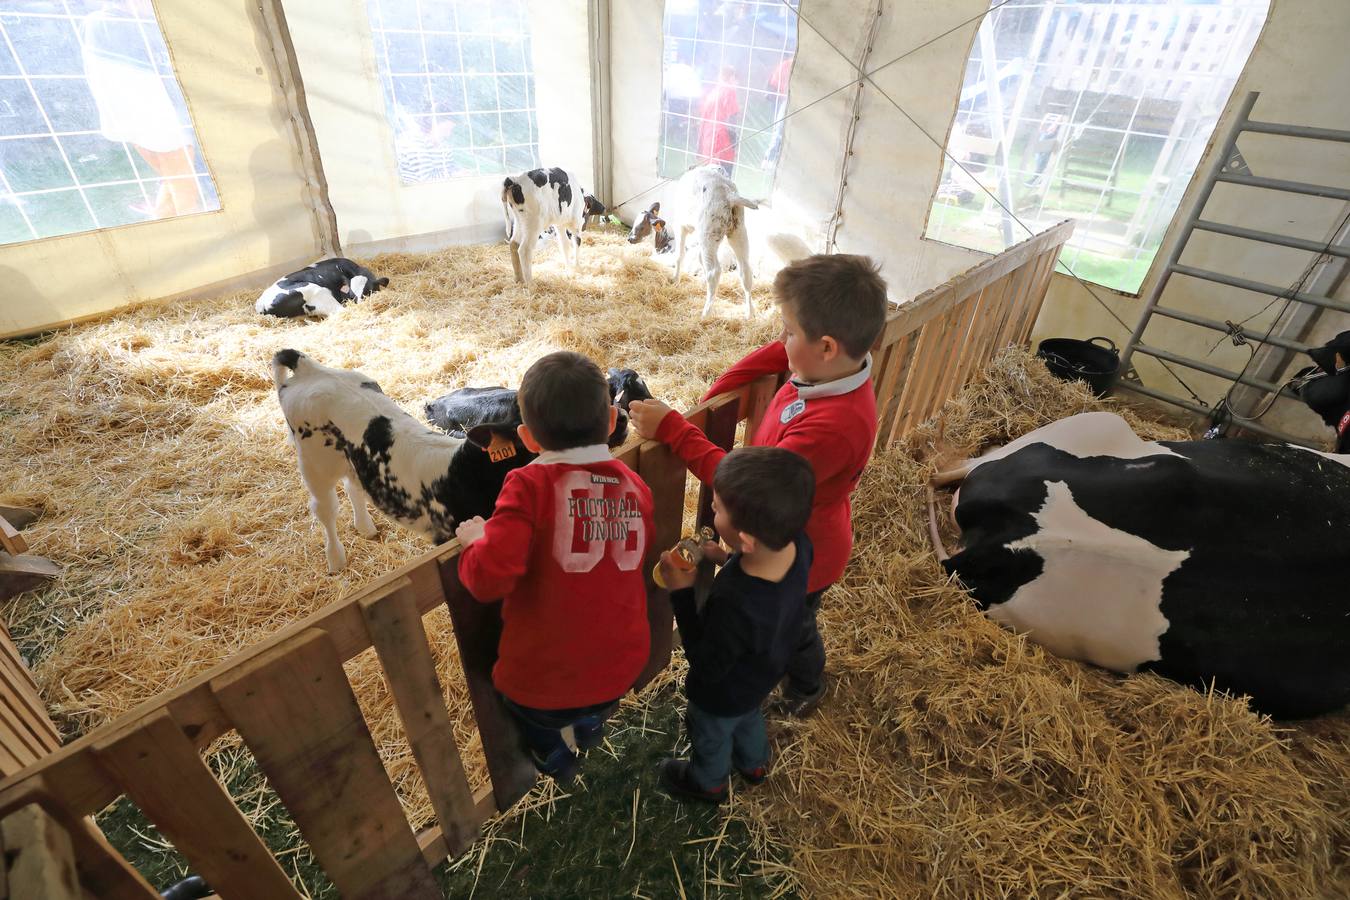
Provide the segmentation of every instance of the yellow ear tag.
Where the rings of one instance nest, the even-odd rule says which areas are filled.
[[[513,441],[506,436],[493,432],[491,441],[487,450],[491,462],[499,462],[514,457],[517,451]]]

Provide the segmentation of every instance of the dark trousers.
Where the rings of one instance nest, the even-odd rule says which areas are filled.
[[[799,695],[813,695],[820,689],[825,666],[825,650],[818,630],[817,617],[823,594],[829,586],[808,594],[806,598],[806,608],[801,634],[787,670],[787,693]]]
[[[686,715],[686,728],[691,746],[691,754],[688,777],[693,784],[703,790],[717,790],[726,782],[733,764],[741,771],[751,771],[768,763],[769,750],[764,718],[759,705],[749,712],[736,716],[718,716],[712,714],[689,702]]]
[[[573,755],[562,734],[562,729],[573,727],[574,739],[580,749],[597,746],[602,739],[605,721],[617,708],[619,699],[583,707],[547,710],[524,707],[502,694],[502,702],[518,724],[527,746],[534,755],[536,762],[551,769],[560,766]]]

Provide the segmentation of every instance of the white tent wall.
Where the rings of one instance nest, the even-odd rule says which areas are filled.
[[[284,5],[305,87],[305,92],[344,252],[357,256],[392,250],[425,251],[453,244],[495,241],[504,236],[501,197],[502,174],[409,184],[401,183],[395,156],[393,130],[387,120],[365,0],[285,0]],[[595,183],[588,3],[584,0],[529,0],[528,7],[541,163],[574,171],[593,192]]]
[[[0,275],[7,286],[0,304],[0,337],[22,334],[103,313],[142,299],[205,295],[238,286],[241,274],[248,283],[259,283],[313,259],[322,251],[321,226],[315,211],[270,35],[258,3],[159,3],[157,12],[208,168],[213,176],[222,204],[219,211],[0,246]]]
[[[972,21],[875,75],[875,82],[919,123],[912,124],[870,85],[863,93],[836,236],[838,252],[866,253],[881,261],[894,298],[909,298],[985,258],[983,254],[922,237],[943,162],[942,152],[919,128],[945,144],[978,25]],[[1340,0],[1272,0],[1266,25],[1215,133],[1221,135],[1248,90],[1263,92],[1254,114],[1263,120],[1350,129],[1350,115],[1336,87],[1350,82],[1350,59],[1343,51],[1344,36],[1350,32],[1350,4]],[[662,0],[614,3],[612,45],[615,196],[625,198],[658,184],[656,143],[660,134]],[[852,87],[788,119],[772,198],[749,224],[756,244],[771,230],[794,231],[822,250],[844,163],[844,137],[852,111]],[[797,53],[790,86],[790,109],[800,109],[856,77],[856,71],[812,29],[812,25],[854,62],[860,60],[875,2],[802,0]],[[1210,218],[1312,239],[1325,239],[1346,211],[1333,201],[1220,184],[1207,210]],[[883,0],[880,27],[865,68],[872,70],[988,9],[990,0]],[[1350,183],[1350,158],[1343,146],[1249,134],[1240,144],[1254,174],[1333,185]],[[1300,276],[1309,254],[1197,233],[1186,256],[1192,264],[1279,285],[1290,284]],[[1123,344],[1127,333],[1071,277],[1055,275],[1036,335],[1107,336]],[[1166,303],[1221,320],[1242,318],[1261,308],[1270,299],[1178,276],[1168,286]],[[1150,326],[1149,341],[1190,356],[1204,356],[1220,335],[1160,317]],[[1309,438],[1326,436],[1321,421],[1293,404],[1282,404],[1270,421],[1278,427]],[[1192,182],[1140,293],[1147,294],[1193,200],[1197,184]],[[1091,289],[1132,327],[1143,302],[1095,285]],[[1185,392],[1148,357],[1135,357],[1146,383],[1186,397]],[[1192,371],[1181,374],[1209,403],[1219,399],[1227,384]],[[1224,345],[1208,358],[1214,364],[1237,371],[1246,360],[1247,350]],[[1350,327],[1341,314],[1325,315],[1313,337]],[[625,221],[661,195],[657,188],[622,209]],[[1265,328],[1270,318],[1257,317],[1251,326]],[[1199,170],[1211,163],[1212,145]]]

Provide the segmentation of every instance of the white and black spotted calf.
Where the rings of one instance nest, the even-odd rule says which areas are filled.
[[[587,216],[605,214],[605,207],[593,196],[585,191],[576,177],[562,168],[536,169],[504,179],[501,197],[506,223],[508,245],[516,281],[528,284],[532,278],[531,260],[540,236],[552,228],[565,264],[576,270],[579,259],[581,236]]]
[[[463,388],[452,391],[425,405],[424,409],[428,422],[453,436],[473,438],[471,431],[474,427],[490,423],[501,427],[519,425],[521,419],[516,390],[503,387]],[[651,399],[652,395],[639,375],[632,369],[609,368],[607,376],[611,399],[618,409],[615,426],[608,440],[609,447],[617,447],[624,443],[628,432],[628,407],[632,401]],[[535,456],[521,444],[518,452],[526,463]]]
[[[753,317],[749,238],[745,223],[744,208],[758,208],[756,203],[739,196],[735,184],[719,165],[707,165],[686,171],[676,182],[664,208],[660,202],[655,203],[634,222],[627,242],[634,245],[652,233],[656,251],[660,252],[673,243],[675,254],[673,281],[679,280],[687,247],[693,241],[699,246],[706,287],[706,301],[701,314],[706,317],[712,306],[721,272],[718,251],[724,238],[733,252],[742,284],[747,318]]]
[[[262,292],[255,304],[256,313],[281,317],[328,316],[340,311],[345,304],[357,301],[387,286],[389,278],[378,278],[372,271],[349,259],[340,257],[322,260],[279,279]]]
[[[514,423],[467,423],[469,438],[451,436],[420,423],[383,394],[377,382],[359,372],[326,367],[289,348],[276,353],[271,366],[280,404],[298,457],[301,477],[311,498],[309,508],[324,530],[328,571],[336,573],[346,565],[346,553],[336,531],[337,483],[343,482],[353,507],[355,528],[365,537],[374,537],[377,531],[366,505],[368,500],[393,519],[438,543],[452,538],[455,524],[475,515],[490,516],[507,471],[523,463],[510,451],[519,446]]]
[[[1256,709],[1278,717],[1308,717],[1350,704],[1350,602],[1344,591],[1350,566],[1350,455],[1327,454],[1287,445],[1262,445],[1236,440],[1154,442],[1142,440],[1115,414],[1099,412],[1077,415],[1046,426],[936,479],[938,483],[962,481],[954,505],[963,548],[944,563],[967,585],[990,618],[1029,637],[1055,654],[1125,673],[1148,670],[1183,683],[1249,695]]]

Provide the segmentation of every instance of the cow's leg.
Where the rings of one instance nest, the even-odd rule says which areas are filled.
[[[719,240],[714,241],[709,237],[705,236],[701,254],[706,284],[706,301],[701,314],[705,318],[711,310],[716,294],[721,272],[718,250]]]
[[[353,507],[353,518],[354,526],[361,535],[369,539],[375,538],[378,534],[376,526],[368,508],[368,497],[356,475],[349,465],[349,470],[343,481],[347,495]]]
[[[570,231],[570,239],[572,243],[572,268],[575,273],[579,265],[579,254],[582,241],[580,229]]]
[[[752,275],[749,261],[750,257],[748,233],[743,224],[728,234],[727,238],[737,262],[738,270],[743,289],[747,319],[753,318],[754,312],[751,293],[752,289]]]
[[[682,263],[687,247],[687,232],[683,229],[677,229],[675,239],[675,263],[672,278],[672,283],[677,283],[680,277],[682,270]]]
[[[520,246],[513,237],[508,244],[508,248],[510,255],[513,268],[515,281],[519,284],[525,280],[522,271],[520,256]]]
[[[531,262],[537,239],[537,231],[532,239],[521,243],[517,245],[517,250],[523,283],[530,284],[532,277],[532,269]]]
[[[566,228],[560,223],[554,227],[554,233],[564,267],[575,268],[571,260],[570,243]]]
[[[337,518],[338,502],[336,486],[349,469],[349,464],[342,454],[332,449],[318,446],[320,435],[296,440],[302,480],[310,496],[309,509],[324,531],[325,549],[329,573],[334,575],[345,567],[346,560],[345,551],[337,532]]]

